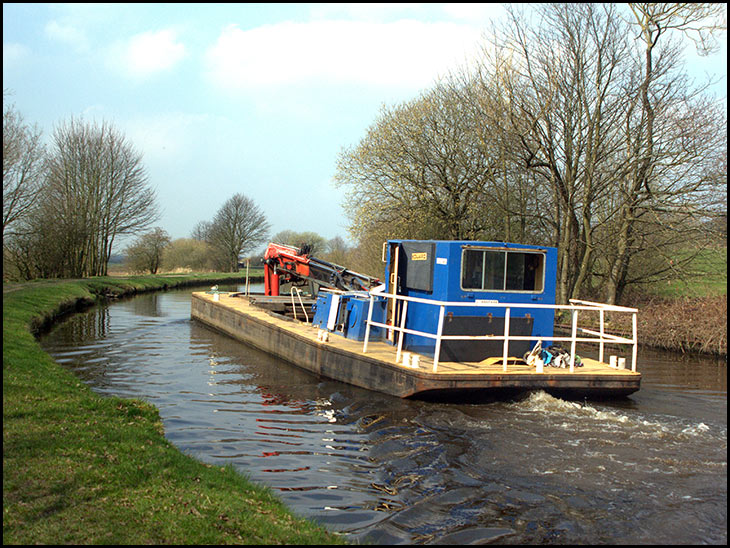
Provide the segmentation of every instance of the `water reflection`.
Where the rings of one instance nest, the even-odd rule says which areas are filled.
[[[163,317],[164,315],[161,305],[164,296],[160,294],[152,294],[140,299],[133,299],[129,301],[132,307],[132,312],[137,316],[154,318]]]
[[[297,512],[350,535],[353,540],[387,544],[430,543],[724,543],[726,539],[726,363],[709,360],[675,360],[642,352],[643,389],[631,398],[615,402],[566,402],[539,392],[517,400],[478,405],[428,403],[394,398],[317,377],[242,345],[189,319],[189,293],[173,292],[137,298],[77,316],[57,328],[42,341],[46,349],[102,393],[146,398],[160,409],[167,437],[185,452],[216,465],[232,463],[254,479],[270,485]]]

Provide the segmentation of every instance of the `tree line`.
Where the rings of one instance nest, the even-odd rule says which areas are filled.
[[[670,29],[686,33],[707,47],[711,33],[725,27],[716,22],[726,9],[720,4],[629,4],[629,11],[612,4],[539,4],[528,12],[512,7],[505,27],[491,31],[475,64],[453,72],[413,100],[382,110],[361,141],[340,154],[335,181],[345,190],[353,237],[376,258],[379,252],[377,243],[389,237],[495,240],[556,246],[559,250],[558,301],[601,294],[608,303],[618,302],[627,287],[676,276],[726,223],[726,107],[685,76],[678,40],[668,36]]]
[[[107,275],[114,244],[124,237],[136,237],[124,250],[127,271],[156,273],[160,270],[237,271],[246,255],[251,253],[269,237],[270,227],[265,215],[252,199],[238,192],[223,203],[211,220],[200,222],[192,228],[191,237],[172,240],[164,229],[154,225],[159,216],[157,199],[142,161],[142,156],[120,131],[108,122],[97,123],[74,119],[58,125],[54,130],[49,146],[43,146],[40,130],[26,122],[11,103],[4,104],[3,131],[3,279],[63,278]],[[327,240],[315,233],[286,230],[274,235],[275,242],[296,246],[307,244],[314,253],[338,261],[345,261],[348,248],[342,238]]]
[[[119,130],[107,122],[93,123],[72,119],[56,126],[49,147],[42,145],[40,130],[25,122],[13,105],[4,104],[3,134],[3,276],[24,279],[105,275],[114,244],[118,238],[147,229],[158,217],[155,192],[150,188],[141,155]]]
[[[255,268],[262,265],[259,246],[269,240],[269,224],[259,209],[242,194],[237,194],[225,203],[212,221],[202,221],[197,224],[189,238],[171,239],[168,233],[159,227],[139,236],[124,252],[126,269],[132,272],[156,274],[158,270],[173,271],[238,271],[246,263]],[[339,236],[329,239],[310,231],[283,230],[273,235],[270,241],[298,248],[307,246],[310,254],[339,265],[347,265],[352,258],[353,249]],[[241,209],[242,217],[248,218],[242,225],[251,225],[255,220],[257,228],[241,240],[229,240],[225,235],[245,232],[231,225],[231,216],[221,214],[238,203],[247,201],[252,205],[245,212]],[[223,224],[229,225],[225,230]]]
[[[108,122],[91,122],[75,119],[59,124],[54,130],[49,146],[43,146],[40,130],[26,122],[13,105],[6,102],[4,106],[3,135],[3,279],[68,278],[106,275],[115,243],[123,237],[138,237],[125,251],[132,270],[156,273],[162,264],[163,253],[173,242],[162,228],[153,226],[159,217],[157,199],[142,161],[142,156],[120,131]],[[176,245],[184,255],[177,262],[191,263],[206,270],[231,271],[238,269],[239,256],[250,251],[268,236],[269,223],[254,202],[243,194],[236,194],[224,203],[210,222],[202,222],[195,228],[193,245]]]
[[[193,227],[189,238],[172,239],[162,227],[154,226],[159,217],[157,199],[142,161],[142,156],[123,134],[109,122],[90,122],[75,118],[56,126],[48,146],[43,145],[41,130],[27,122],[9,100],[10,92],[4,89],[3,130],[3,280],[82,277],[107,275],[115,243],[135,238],[123,249],[124,271],[156,274],[160,270],[211,271],[237,271],[246,257],[269,238],[270,225],[263,211],[245,194],[237,193],[223,203],[212,219],[199,222]],[[273,241],[299,247],[307,244],[314,255],[339,264],[348,264],[352,251],[340,236],[329,240],[315,233],[286,230],[273,235]]]

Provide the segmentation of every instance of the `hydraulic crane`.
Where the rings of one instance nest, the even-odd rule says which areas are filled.
[[[310,255],[311,248],[307,245],[297,248],[285,245],[270,243],[264,255],[265,274],[265,294],[271,296],[279,296],[279,289],[282,284],[287,283],[302,285],[311,282],[320,286],[347,291],[367,291],[380,284],[379,279],[366,275],[351,271],[341,266],[318,259]]]

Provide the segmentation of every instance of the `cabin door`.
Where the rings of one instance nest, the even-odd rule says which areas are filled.
[[[389,293],[392,295],[402,295],[402,290],[401,284],[405,268],[405,262],[402,256],[402,249],[400,243],[389,243],[390,248],[389,250],[390,264],[388,265],[389,275]],[[399,302],[395,299],[388,299],[386,324],[399,326],[400,318],[400,312],[402,308],[402,302]],[[389,329],[387,334],[388,340],[396,344],[398,340],[397,334],[393,329]]]
[[[406,241],[398,243],[390,243],[389,293],[393,295],[411,295],[413,291],[420,296],[433,293],[434,260],[436,248],[434,242],[423,242]],[[388,318],[390,325],[400,326],[402,310],[405,308],[403,300],[396,303],[395,299],[389,299]],[[388,339],[394,343],[398,342],[397,333],[391,329],[388,334]]]

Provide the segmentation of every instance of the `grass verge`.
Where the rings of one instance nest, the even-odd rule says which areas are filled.
[[[693,258],[691,262],[684,267],[686,271],[681,276],[674,280],[654,283],[647,286],[644,291],[648,295],[659,298],[670,299],[689,299],[721,296],[727,294],[727,247],[712,247],[704,250]],[[677,252],[678,258],[682,257],[682,252]]]
[[[345,544],[345,539],[293,514],[266,488],[255,484],[231,467],[221,468],[207,465],[184,454],[166,440],[157,408],[142,401],[98,396],[41,349],[33,333],[59,316],[100,298],[175,287],[234,281],[231,275],[109,277],[67,281],[41,281],[4,287],[3,317],[3,544]]]

